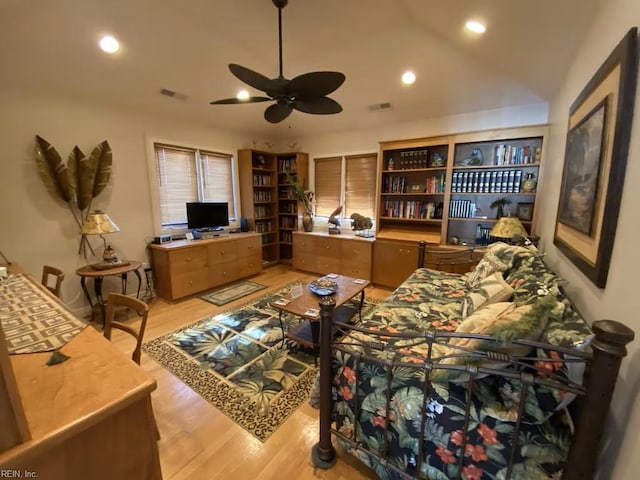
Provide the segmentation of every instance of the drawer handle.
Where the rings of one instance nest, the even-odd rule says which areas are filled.
[[[193,285],[193,281],[191,279],[189,282],[190,285]]]
[[[191,257],[187,257],[186,260],[186,261],[190,261],[193,259]]]

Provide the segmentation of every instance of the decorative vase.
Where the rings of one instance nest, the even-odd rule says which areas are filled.
[[[529,193],[534,192],[536,188],[537,184],[537,182],[533,172],[528,172],[526,175],[525,179],[523,180],[521,185],[522,191]]]
[[[308,212],[304,212],[303,215],[302,220],[303,228],[305,232],[312,232],[313,230],[313,216]]]

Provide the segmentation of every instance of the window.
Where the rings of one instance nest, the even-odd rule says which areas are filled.
[[[358,213],[366,217],[374,217],[376,182],[377,154],[372,154],[357,155],[323,158],[315,158],[315,193],[316,215],[323,216],[329,216],[340,205],[344,206],[341,216],[348,219],[353,213]]]
[[[229,220],[235,220],[235,198],[233,184],[233,167],[231,155],[201,150],[161,144],[154,143],[156,179],[158,190],[158,205],[161,228],[186,227],[187,222],[185,206],[187,202],[227,202],[229,206]]]

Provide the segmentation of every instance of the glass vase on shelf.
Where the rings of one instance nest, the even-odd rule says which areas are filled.
[[[303,228],[305,232],[312,232],[313,230],[313,226],[314,222],[313,215],[308,211],[304,211],[303,214],[302,218],[302,222]]]
[[[530,193],[534,192],[536,188],[537,184],[537,181],[533,172],[528,172],[526,175],[524,180],[522,180],[521,188],[523,192]]]

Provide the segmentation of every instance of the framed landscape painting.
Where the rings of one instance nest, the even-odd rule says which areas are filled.
[[[627,159],[634,106],[638,64],[637,55],[637,29],[633,28],[628,32],[582,91],[570,108],[564,165],[554,238],[554,244],[593,282],[600,288],[605,288],[617,224]]]

